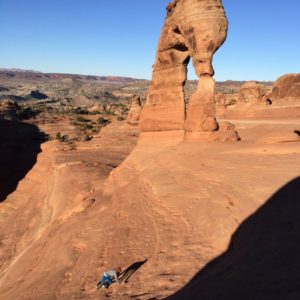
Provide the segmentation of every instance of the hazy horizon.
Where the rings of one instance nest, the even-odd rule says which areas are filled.
[[[11,71],[30,72],[46,74],[52,74],[71,75],[88,76],[107,77],[118,77],[135,79],[140,80],[150,81],[151,79],[133,77],[120,75],[116,74],[117,75],[95,74],[73,73],[67,72],[46,72],[38,70],[26,69],[22,69],[14,67],[9,68],[0,66],[0,71],[5,71],[3,70]],[[258,80],[254,78],[254,79],[247,80],[239,79],[232,79],[228,78],[230,79],[220,80],[215,80],[218,82],[235,81],[240,82],[249,81],[268,82],[274,82],[274,80]],[[199,79],[188,78],[188,80],[194,81]],[[286,74],[281,74],[284,75]]]

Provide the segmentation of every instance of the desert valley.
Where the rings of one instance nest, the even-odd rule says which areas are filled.
[[[176,0],[167,5],[167,14],[158,45],[151,81],[126,77],[98,76],[46,73],[24,70],[0,69],[0,299],[119,299],[148,300],[152,299],[293,300],[300,298],[300,74],[284,74],[275,81],[232,81],[214,82],[213,55],[226,39],[228,24],[221,1]],[[121,267],[120,285],[114,283],[107,289],[96,289],[96,285],[105,269]],[[187,80],[187,66],[190,62],[193,66],[199,80]]]

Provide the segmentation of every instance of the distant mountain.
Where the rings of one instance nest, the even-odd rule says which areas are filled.
[[[78,80],[83,81],[105,83],[103,82],[112,83],[125,84],[137,82],[144,80],[134,78],[117,76],[106,76],[86,75],[74,74],[52,73],[44,73],[36,71],[28,70],[14,69],[10,69],[0,68],[0,79],[33,80],[31,81],[40,80],[60,80],[67,79]]]
[[[14,69],[6,69],[0,68],[0,79],[6,82],[11,81],[16,83],[23,82],[36,84],[43,83],[48,83],[52,81],[61,81],[65,83],[69,81],[74,83],[79,82],[86,84],[100,84],[112,86],[123,86],[124,91],[127,90],[132,93],[146,95],[150,82],[149,80],[140,79],[128,77],[114,76],[106,76],[86,75],[74,74],[52,73],[44,73],[30,70]],[[223,93],[237,93],[239,89],[246,81],[226,80],[228,81],[221,81],[216,83],[216,91]],[[196,80],[188,80],[185,87],[186,95],[188,96],[195,91],[198,81]],[[266,86],[270,86],[274,83],[270,81],[271,82],[259,82]]]

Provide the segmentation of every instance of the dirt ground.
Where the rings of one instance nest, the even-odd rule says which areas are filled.
[[[140,144],[136,147],[137,131],[121,122],[112,122],[89,142],[78,142],[75,149],[66,144],[53,140],[40,144],[41,151],[32,167],[18,183],[15,190],[0,204],[0,299],[139,299],[197,299],[200,294],[198,280],[199,276],[190,281],[195,275],[228,249],[233,234],[239,229],[247,218],[256,214],[272,197],[280,189],[300,175],[300,143],[296,131],[300,129],[300,119],[294,118],[255,120],[238,118],[234,123],[243,141],[232,143],[182,143],[171,146],[162,146],[154,141],[152,146]],[[108,289],[96,290],[95,285],[105,269],[118,266],[126,270],[121,285],[114,284]],[[201,299],[238,299],[228,290],[225,296],[211,283],[211,292],[207,291]],[[40,130],[51,135],[68,125],[63,124],[41,125]],[[266,274],[257,272],[251,282],[253,289],[264,289],[258,284]],[[260,299],[298,299],[292,295],[288,298],[275,298],[278,293]],[[265,229],[258,226],[251,233],[254,237]],[[227,274],[222,265],[213,273]],[[287,295],[289,287],[283,286],[280,295]],[[252,260],[259,262],[260,258],[258,253]],[[282,271],[282,279],[289,272]],[[252,243],[262,243],[259,238]],[[294,247],[291,239],[289,247]],[[254,299],[246,296],[242,299]]]

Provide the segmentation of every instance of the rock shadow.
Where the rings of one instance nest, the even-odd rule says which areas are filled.
[[[228,250],[223,254],[209,263],[201,270],[194,277],[186,286],[166,299],[193,299],[210,300],[214,299],[231,300],[235,299],[252,300],[293,300],[300,299],[300,177],[297,177],[277,191],[265,204],[243,222],[233,235]]]
[[[148,258],[143,261],[139,261],[134,263],[128,267],[123,271],[121,273],[119,276],[119,280],[122,282],[127,283],[132,275],[147,262]]]
[[[48,136],[39,130],[37,126],[31,124],[20,122],[5,120],[1,119],[0,122],[0,203],[6,199],[8,195],[15,191],[19,182],[24,178],[37,161],[37,156],[41,151],[40,145],[47,140]]]

